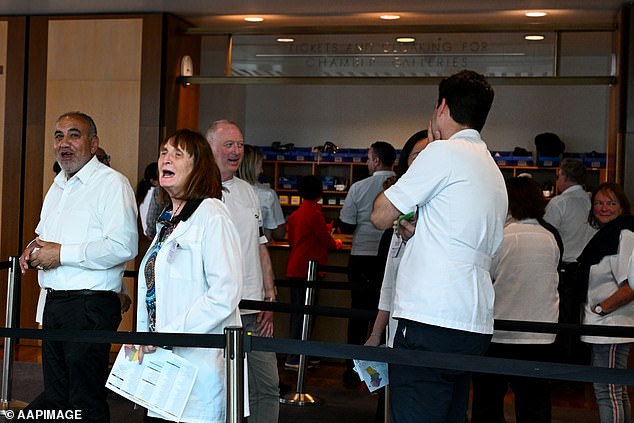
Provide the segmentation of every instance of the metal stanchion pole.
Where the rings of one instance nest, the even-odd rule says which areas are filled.
[[[225,351],[226,362],[227,394],[226,423],[241,423],[244,415],[244,362],[243,339],[243,328],[238,326],[231,326],[224,329],[226,342]]]
[[[306,358],[306,354],[300,354],[296,392],[287,394],[280,398],[280,403],[299,406],[318,405],[322,404],[323,400],[317,398],[310,394],[303,392]],[[312,260],[308,262],[308,272],[307,281],[312,282],[317,281],[317,262]],[[301,338],[303,342],[308,339],[309,328],[311,316],[308,313],[303,315],[302,336]],[[313,305],[313,287],[306,287],[305,306]]]
[[[5,337],[4,342],[4,350],[2,370],[2,384],[0,394],[0,416],[5,416],[8,410],[16,410],[25,408],[27,403],[15,400],[11,400],[12,386],[14,351],[14,342],[13,338]],[[9,258],[11,265],[8,272],[7,302],[6,311],[6,328],[10,329],[15,327],[15,312],[14,310],[16,287],[19,282],[20,273],[18,257],[13,256]]]
[[[390,423],[390,397],[389,384],[383,388],[384,390],[384,423]],[[389,345],[389,339],[391,335],[390,330],[389,322],[390,317],[388,320],[388,324],[386,325],[385,332],[385,340],[386,346]]]

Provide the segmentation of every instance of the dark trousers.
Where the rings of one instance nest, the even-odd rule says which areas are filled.
[[[95,344],[64,341],[44,341],[42,351],[45,401],[41,403],[50,409],[81,410],[83,421],[98,422],[110,422],[109,409],[106,399],[107,391],[105,387],[108,371],[110,344],[104,343]],[[86,295],[61,298],[47,298],[44,314],[43,330],[116,330],[121,320],[120,302],[115,292],[110,295]]]
[[[580,292],[578,277],[578,263],[564,263],[559,272],[559,278],[558,291],[560,299],[559,306],[559,323],[574,324],[580,324],[581,314],[581,306],[585,298],[586,292]],[[580,341],[579,334],[561,333],[557,335],[555,343],[555,355],[560,362],[575,364],[590,364],[590,349],[588,345]]]
[[[510,385],[514,393],[515,399],[515,414],[517,423],[551,423],[551,404],[550,385],[547,379],[492,374],[474,373],[473,378],[472,423],[505,423],[504,414],[504,398]],[[486,355],[492,357],[540,361],[549,361],[552,356],[553,345],[500,344],[492,343]]]
[[[392,364],[390,368],[390,423],[464,423],[467,409],[470,384],[470,373],[462,371]],[[394,342],[394,348],[398,349],[480,355],[486,351],[492,336],[450,329],[400,319]],[[402,334],[406,329],[406,336]]]
[[[381,266],[376,256],[368,256],[350,255],[348,266],[348,278],[349,282],[363,286],[351,290],[351,309],[370,310],[376,312],[380,295],[381,284],[383,277],[384,262]],[[362,345],[365,343],[369,335],[374,319],[362,318],[350,318],[348,322],[347,337],[348,344]],[[353,366],[352,360],[346,360],[347,368],[351,370]]]
[[[352,255],[349,257],[348,272],[348,278],[351,283],[363,285],[362,286],[351,290],[351,307],[354,309],[361,309],[375,311],[377,310],[383,276],[382,268],[379,264],[376,256],[364,256]],[[350,318],[348,325],[348,343],[362,345],[366,341],[374,319],[366,319]]]

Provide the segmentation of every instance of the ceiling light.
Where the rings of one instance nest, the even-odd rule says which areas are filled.
[[[543,17],[547,15],[547,13],[545,12],[539,12],[535,11],[537,12],[527,12],[526,11],[525,16],[530,17]]]
[[[416,41],[417,40],[413,37],[398,37],[397,39],[396,37],[396,42],[403,43],[412,43]]]
[[[534,35],[526,35],[524,38],[525,40],[530,41],[540,41],[544,40],[545,37],[542,35],[532,34]]]
[[[380,19],[385,20],[396,20],[400,19],[400,15],[390,14],[380,15]]]
[[[288,37],[280,37],[276,39],[277,42],[282,43],[292,43],[296,40],[294,38]]]
[[[248,17],[244,18],[244,21],[251,22],[260,22],[264,21],[264,18],[260,17]]]

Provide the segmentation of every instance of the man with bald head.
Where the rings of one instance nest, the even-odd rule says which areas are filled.
[[[136,221],[137,216],[134,193],[126,177],[100,162],[96,156],[99,143],[96,125],[91,117],[81,112],[68,112],[59,117],[55,124],[54,145],[57,160],[62,170],[56,177],[44,200],[38,225],[35,230],[36,238],[27,245],[19,260],[22,273],[37,267],[39,286],[47,292],[43,315],[43,330],[116,330],[121,320],[121,306],[117,295],[121,290],[123,273],[127,262],[136,256],[138,239]],[[44,384],[44,401],[38,401],[45,409],[81,411],[82,421],[110,422],[105,383],[108,371],[110,345],[105,343],[83,343],[45,340],[42,349]]]
[[[239,234],[244,262],[249,264],[244,270],[243,299],[262,301],[276,301],[276,293],[271,263],[262,226],[261,211],[257,195],[249,183],[235,176],[244,155],[244,137],[239,127],[233,121],[221,120],[213,123],[207,131],[207,138],[220,171],[223,188],[223,201],[228,208]],[[276,356],[273,352],[251,351],[247,356],[249,391],[250,423],[273,423],[278,421],[279,411],[279,379]],[[248,331],[252,331],[255,335],[273,337],[273,313],[269,311],[241,310],[243,327]]]

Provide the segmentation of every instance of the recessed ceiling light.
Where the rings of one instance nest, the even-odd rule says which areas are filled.
[[[278,37],[276,41],[280,43],[292,43],[296,40],[294,38],[288,37]]]
[[[398,37],[397,39],[396,37],[396,42],[403,43],[412,43],[416,41],[417,40],[413,37]]]
[[[525,16],[530,17],[543,17],[547,15],[547,13],[545,12],[540,12],[537,11],[533,12],[527,12],[526,11]]]
[[[260,22],[264,21],[264,18],[260,17],[248,17],[244,18],[244,21],[251,22]]]
[[[527,35],[523,38],[526,40],[531,41],[540,41],[545,39],[546,38],[542,35],[538,35],[534,34],[536,35]]]
[[[396,20],[400,19],[400,15],[392,14],[386,14],[380,16],[380,19],[385,20]]]

